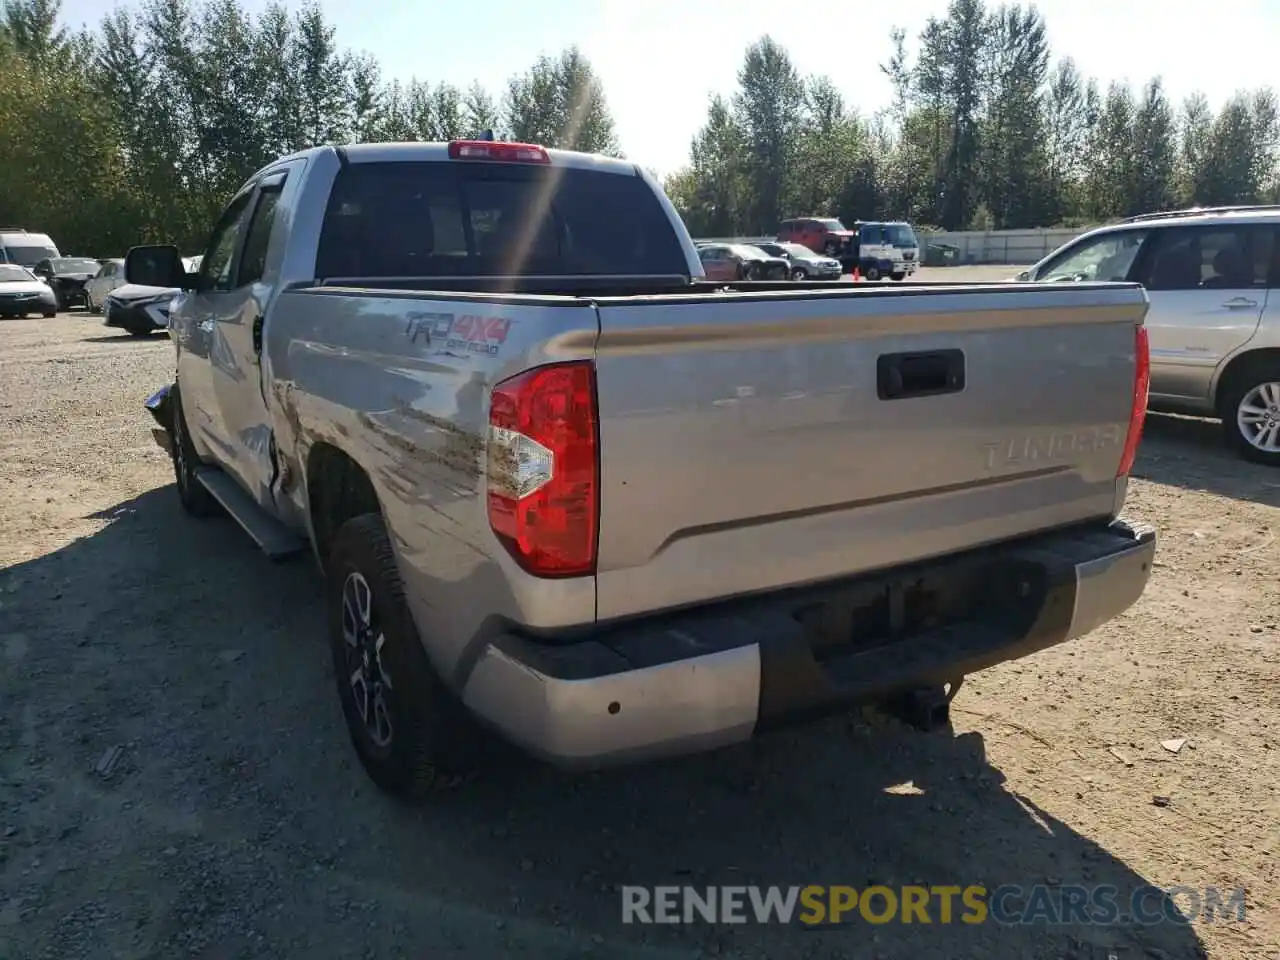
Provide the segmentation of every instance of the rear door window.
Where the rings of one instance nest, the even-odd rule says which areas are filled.
[[[1267,287],[1274,251],[1275,233],[1269,226],[1240,224],[1166,228],[1156,232],[1155,247],[1142,279],[1148,290],[1160,291],[1206,289],[1251,289]]]
[[[330,198],[317,255],[316,275],[326,279],[343,278],[459,276],[539,276],[686,275],[688,268],[680,241],[656,195],[642,178],[573,168],[455,162],[384,162],[349,165],[339,174]]]

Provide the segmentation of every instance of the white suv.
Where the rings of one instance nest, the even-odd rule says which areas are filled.
[[[1093,230],[1074,239],[1014,279],[1038,281],[1129,281],[1144,284],[1151,302],[1147,320],[1151,351],[1150,410],[1221,418],[1228,441],[1247,459],[1280,467],[1280,205],[1196,209],[1145,215]]]

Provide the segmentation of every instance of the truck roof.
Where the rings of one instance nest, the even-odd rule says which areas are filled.
[[[273,162],[271,166],[299,157],[311,156],[327,150],[335,150],[350,163],[392,162],[396,161],[449,162],[448,142],[390,142],[386,143],[364,143],[318,147],[297,153]],[[634,176],[638,175],[637,166],[630,161],[598,154],[548,148],[547,152],[554,165]]]

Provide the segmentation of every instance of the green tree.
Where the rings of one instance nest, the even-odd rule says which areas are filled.
[[[1135,166],[1134,175],[1135,181],[1131,209],[1139,212],[1172,208],[1176,201],[1176,169],[1177,155],[1176,126],[1172,109],[1165,94],[1161,80],[1155,77],[1145,86],[1134,116],[1132,150]]]
[[[65,29],[58,27],[61,0],[3,0],[0,10],[0,32],[12,49],[26,61],[40,67],[66,62],[72,55],[72,43]]]
[[[750,185],[750,223],[754,230],[773,231],[784,214],[784,204],[805,123],[805,86],[786,52],[774,39],[767,36],[749,47],[738,75],[739,89],[732,100],[736,126],[741,130],[745,152],[745,175]]]
[[[1048,73],[1049,54],[1044,21],[1034,7],[1003,6],[991,18],[987,66],[988,104],[980,142],[982,202],[990,210],[995,228],[1034,226],[1042,222],[1053,205],[1049,198],[1050,164],[1046,149],[1046,118],[1043,99]]]
[[[562,148],[617,155],[619,151],[613,120],[608,108],[602,85],[585,56],[575,47],[570,47],[557,58],[541,56],[526,73],[512,77],[508,82],[504,107],[504,126],[513,140]]]
[[[744,160],[746,137],[729,106],[721,97],[714,97],[710,103],[707,122],[694,138],[690,153],[690,167],[668,179],[690,232],[702,236],[719,236],[737,234],[748,229],[747,197],[749,186]]]

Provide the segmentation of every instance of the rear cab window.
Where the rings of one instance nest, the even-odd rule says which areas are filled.
[[[568,167],[456,161],[385,161],[350,164],[339,173],[329,199],[317,254],[316,273],[319,278],[410,278],[440,276],[589,276],[688,275],[682,243],[653,190],[641,177]]]

